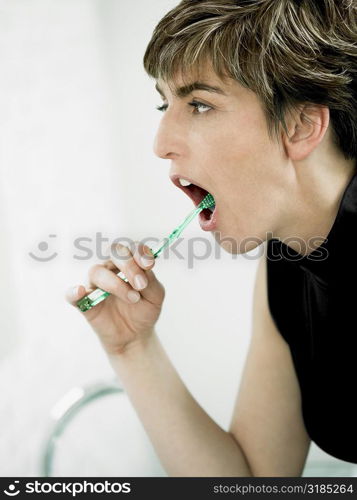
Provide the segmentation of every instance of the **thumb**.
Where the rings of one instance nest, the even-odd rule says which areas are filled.
[[[65,298],[70,305],[76,306],[77,302],[83,297],[89,293],[90,293],[90,291],[86,291],[86,288],[82,285],[77,285],[72,287],[71,287],[67,290],[65,294]]]

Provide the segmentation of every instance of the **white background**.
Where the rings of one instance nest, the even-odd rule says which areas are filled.
[[[0,225],[1,231],[0,260],[0,395],[0,476],[39,476],[40,451],[47,431],[52,407],[73,387],[111,380],[114,375],[96,337],[79,312],[64,301],[66,287],[86,282],[88,268],[98,261],[94,243],[96,232],[109,239],[125,236],[138,240],[150,236],[162,239],[192,210],[192,202],[168,180],[169,163],[154,156],[152,144],[161,114],[154,107],[161,102],[142,66],[143,55],[156,23],[176,2],[165,0],[138,1],[110,0],[1,0],[0,5],[0,173]],[[156,272],[166,289],[165,305],[157,326],[157,331],[174,365],[196,399],[217,423],[227,430],[250,338],[252,295],[258,252],[233,257],[221,251],[220,257],[194,261],[193,269],[188,267],[187,260],[173,256],[156,261]],[[116,395],[101,400],[84,410],[59,442],[55,475],[165,475],[126,395]],[[316,474],[337,475],[344,462],[333,459],[312,444],[308,464],[317,460],[326,465]],[[79,260],[74,240],[80,237],[90,238],[91,259]],[[213,247],[212,237],[202,232],[196,220],[185,231],[182,252],[189,238],[205,237]],[[57,253],[56,257],[46,263],[32,258],[30,252],[41,258]],[[48,243],[48,251],[40,250],[41,242]]]

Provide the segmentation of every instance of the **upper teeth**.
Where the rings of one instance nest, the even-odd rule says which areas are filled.
[[[186,180],[187,179],[180,178],[179,179],[179,183],[183,186],[188,186],[192,183]]]

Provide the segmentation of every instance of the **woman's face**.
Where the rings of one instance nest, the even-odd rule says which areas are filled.
[[[177,175],[183,178],[187,178],[205,189],[214,196],[216,203],[217,225],[213,232],[216,239],[225,250],[232,253],[244,253],[254,248],[271,236],[267,235],[270,231],[274,231],[278,220],[284,187],[284,166],[287,160],[283,147],[269,138],[264,113],[256,95],[233,80],[223,82],[210,68],[200,75],[200,83],[216,87],[215,91],[199,89],[192,90],[188,95],[170,91],[169,85],[162,80],[157,80],[157,89],[162,95],[164,111],[154,143],[154,152],[158,157],[171,160],[170,176]],[[177,89],[187,83],[187,76],[184,81],[175,77],[174,88]]]

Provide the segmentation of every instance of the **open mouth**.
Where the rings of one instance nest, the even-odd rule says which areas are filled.
[[[194,184],[190,184],[189,186],[182,187],[182,188],[190,197],[193,201],[196,207],[201,203],[208,193],[208,191]],[[204,209],[200,212],[201,216],[202,217],[206,220],[210,220],[214,211],[215,207],[214,205],[213,207]]]
[[[186,185],[181,185],[180,178],[182,181],[183,178],[177,175],[173,175],[171,179],[175,185],[185,192],[192,200],[196,207],[199,205],[209,192],[205,189],[187,179],[184,179]],[[212,230],[211,226],[216,225],[216,204],[215,206],[201,210],[199,217],[200,222],[202,229],[207,230]]]

